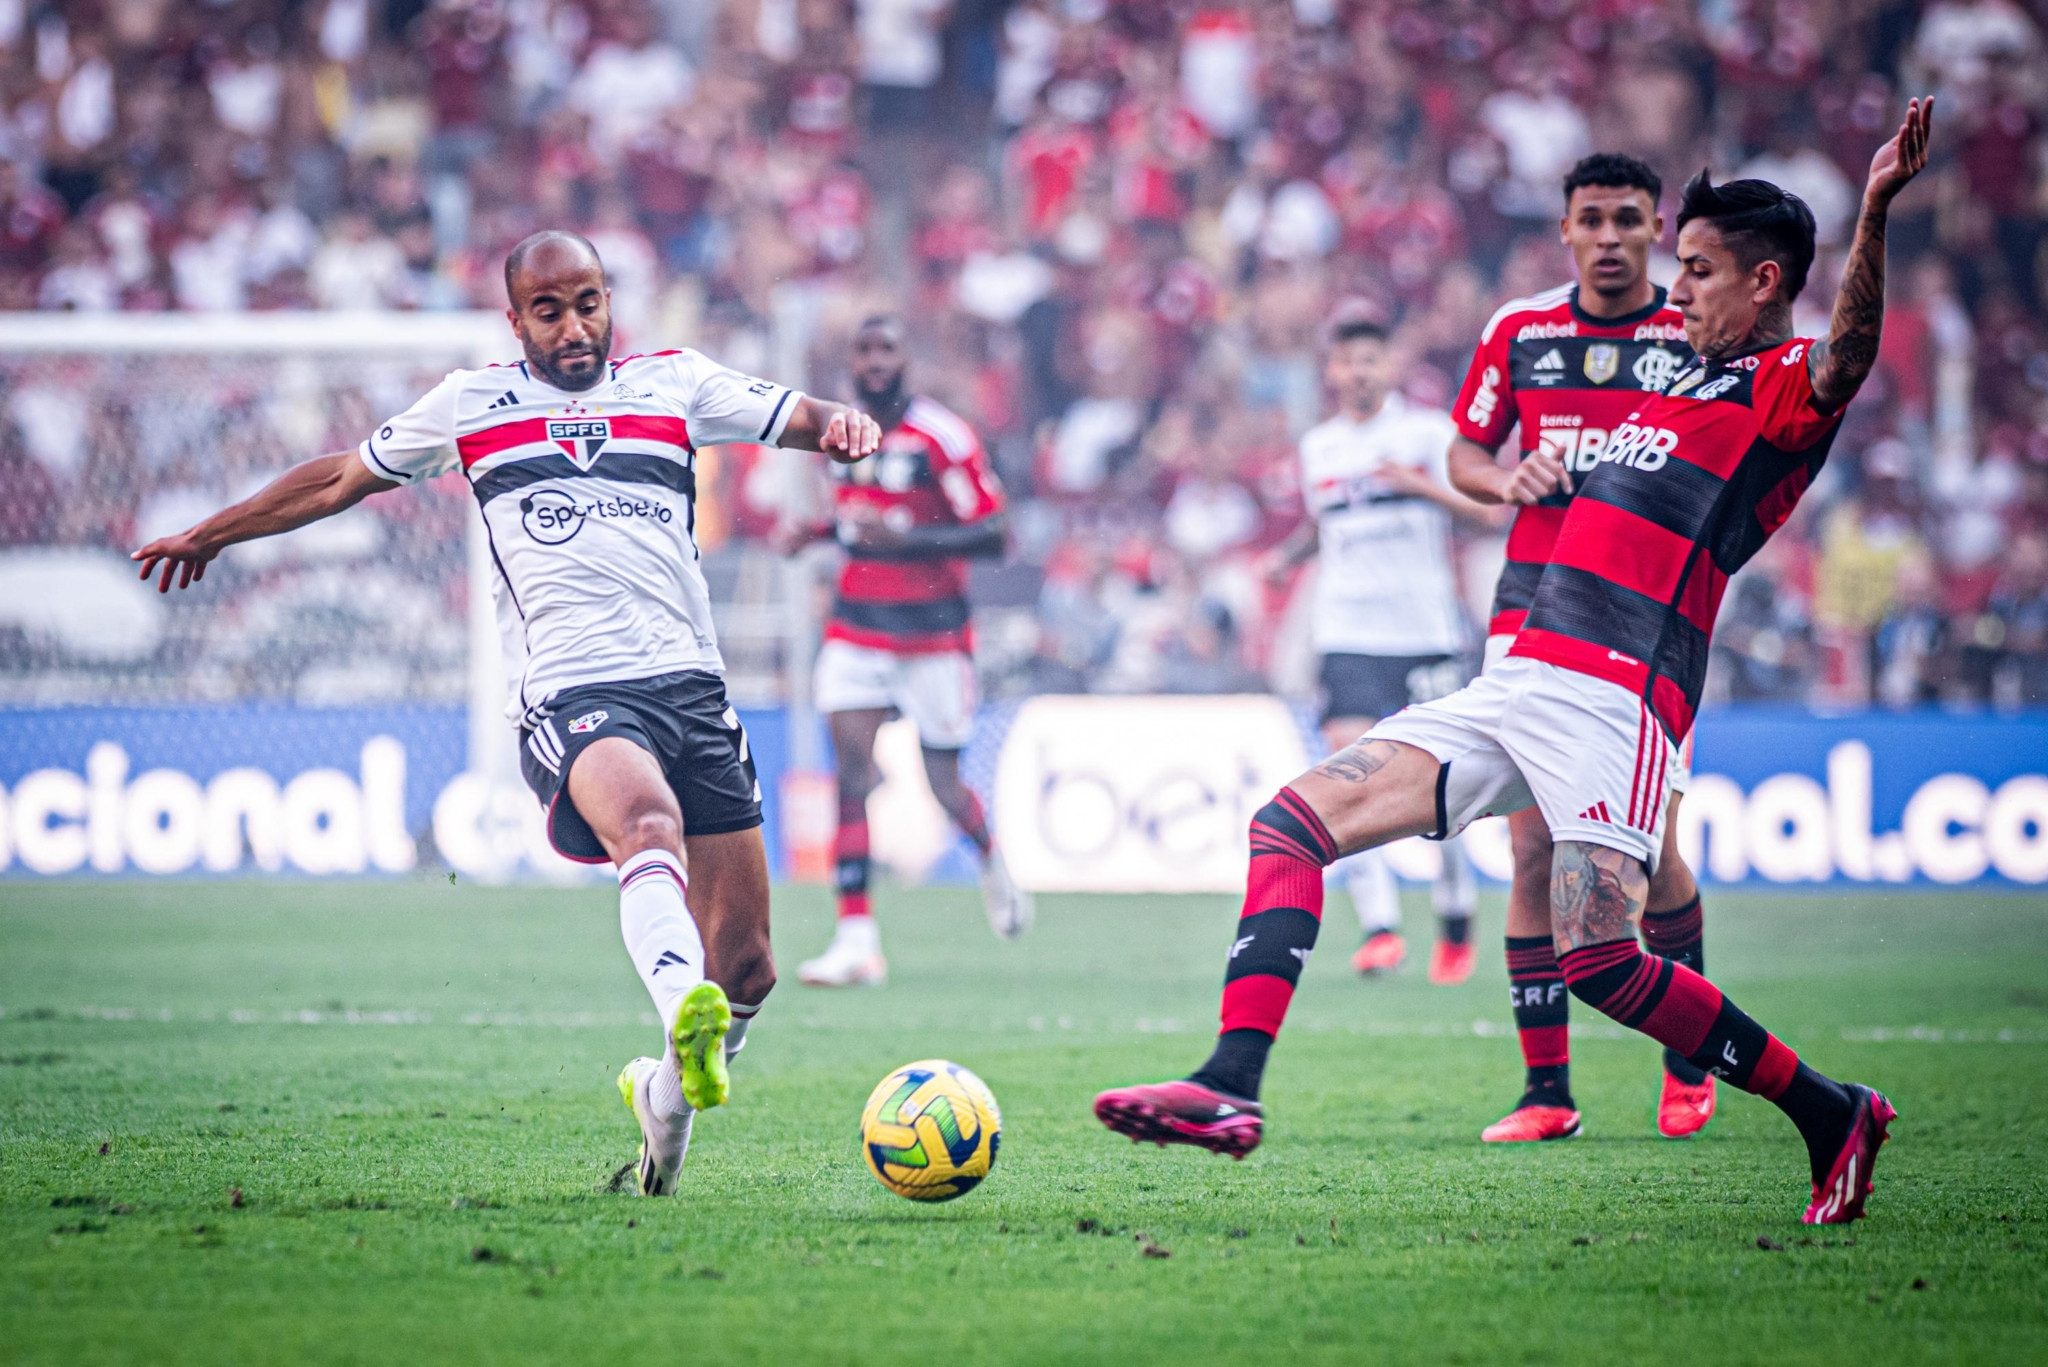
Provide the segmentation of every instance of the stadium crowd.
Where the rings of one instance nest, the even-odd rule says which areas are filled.
[[[1893,210],[1891,307],[1880,369],[1851,413],[1822,484],[1728,596],[1709,700],[2048,705],[2048,81],[2041,0],[1699,0],[200,0],[0,0],[0,309],[99,310],[502,308],[499,261],[536,226],[580,227],[611,271],[621,351],[688,342],[732,365],[837,393],[852,326],[883,308],[909,317],[916,384],[970,418],[989,444],[1014,503],[1011,559],[977,574],[989,691],[1308,689],[1301,585],[1269,582],[1257,562],[1302,516],[1291,441],[1320,415],[1319,339],[1340,310],[1384,320],[1411,356],[1409,395],[1446,405],[1496,305],[1568,278],[1556,230],[1563,170],[1596,147],[1642,156],[1674,186],[1703,165],[1786,184],[1813,206],[1823,246],[1798,326],[1822,331],[1864,166],[1909,91],[1940,96],[1935,167]],[[129,544],[159,476],[75,453],[85,420],[12,372],[0,432],[0,544]],[[728,557],[764,543],[800,472],[759,452],[720,452],[704,527]],[[1483,531],[1464,549],[1475,616],[1490,595],[1500,544]]]

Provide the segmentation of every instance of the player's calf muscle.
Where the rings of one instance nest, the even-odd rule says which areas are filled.
[[[1439,765],[1433,756],[1411,745],[1366,737],[1338,752],[1289,785],[1320,817],[1343,855],[1408,836],[1432,832],[1436,829],[1435,784]]]
[[[1555,946],[1560,954],[1584,947],[1626,939],[1633,941],[1648,896],[1649,877],[1641,861],[1622,851],[1578,841],[1564,841],[1555,846],[1550,893],[1551,919]]]

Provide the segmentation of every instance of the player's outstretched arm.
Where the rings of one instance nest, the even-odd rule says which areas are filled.
[[[966,523],[962,523],[892,528],[879,518],[865,518],[841,532],[842,544],[855,559],[920,560],[998,557],[1007,549],[1006,517],[1000,511]]]
[[[1501,467],[1492,451],[1462,436],[1453,438],[1446,461],[1451,486],[1477,504],[1521,506],[1534,503],[1554,492],[1572,492],[1571,475],[1557,455],[1541,450],[1528,453],[1512,468]]]
[[[855,409],[805,396],[799,400],[778,441],[780,447],[823,452],[840,463],[851,463],[871,455],[880,447],[881,429],[872,417]]]
[[[183,588],[202,579],[206,565],[229,545],[287,532],[345,510],[369,495],[399,486],[372,474],[355,452],[343,452],[312,459],[292,468],[250,497],[175,535],[159,539],[132,553],[131,560],[141,563],[140,578],[147,580],[160,571],[159,592],[169,592],[175,574],[177,587]]]
[[[1829,413],[1849,403],[1873,367],[1878,353],[1883,318],[1887,219],[1890,202],[1927,165],[1933,98],[1911,100],[1901,129],[1873,157],[1854,237],[1833,312],[1829,337],[1810,351],[1809,364],[1816,402]]]

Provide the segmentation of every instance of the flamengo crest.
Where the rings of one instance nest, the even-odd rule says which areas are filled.
[[[587,419],[548,420],[546,436],[566,453],[579,470],[588,471],[595,462],[611,435],[609,419],[600,418]]]

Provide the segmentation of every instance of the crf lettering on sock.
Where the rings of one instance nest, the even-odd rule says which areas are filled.
[[[1560,1067],[1569,1063],[1568,1027],[1570,994],[1549,936],[1511,937],[1506,937],[1506,955],[1510,981],[1510,1001],[1526,1066],[1531,1069]]]

